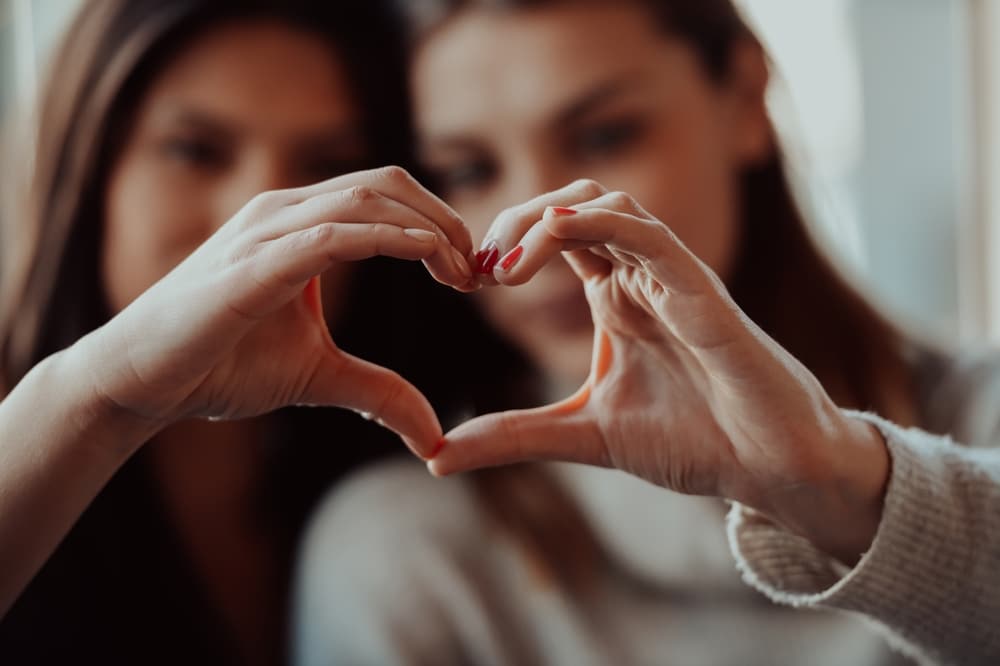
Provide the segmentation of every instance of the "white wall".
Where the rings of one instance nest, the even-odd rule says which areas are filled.
[[[818,192],[821,221],[845,256],[861,269],[875,294],[902,318],[944,338],[984,336],[988,327],[984,311],[986,275],[990,263],[974,238],[983,225],[977,202],[977,138],[981,133],[975,121],[972,33],[977,24],[971,15],[973,2],[984,2],[997,12],[998,0],[739,0],[771,51],[788,90],[773,97],[776,119],[799,157],[814,197]]]
[[[977,233],[970,234],[970,245],[981,249],[979,256],[984,268],[982,281],[976,283],[985,285],[980,297],[985,314],[984,320],[991,339],[1000,343],[1000,42],[1000,3],[996,0],[973,0],[971,17],[975,28],[974,41],[978,65],[974,73],[977,108],[976,120],[980,138],[976,145],[979,149],[977,156],[978,215],[979,223]],[[977,276],[970,276],[969,280],[975,280]]]

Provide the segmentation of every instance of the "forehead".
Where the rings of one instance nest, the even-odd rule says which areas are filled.
[[[255,124],[277,123],[310,126],[350,120],[356,113],[356,103],[345,67],[332,45],[318,36],[272,20],[248,20],[229,23],[210,29],[195,39],[170,62],[153,83],[147,98],[161,103],[198,106],[202,110],[235,119],[253,119]]]
[[[653,70],[660,72],[684,51],[676,41],[669,39],[641,8],[630,3],[563,3],[552,7],[512,10],[471,9],[461,12],[430,35],[416,52],[412,74],[418,124],[426,131],[454,130],[470,124],[474,118],[502,117],[509,118],[544,115],[597,83],[628,75],[639,78]]]

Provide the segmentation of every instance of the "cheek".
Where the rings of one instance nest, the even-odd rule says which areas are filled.
[[[669,226],[685,245],[724,279],[730,268],[738,243],[740,219],[737,205],[738,197],[735,165],[730,163],[714,137],[695,133],[682,139],[653,143],[640,159],[621,170],[612,187],[630,193],[646,211]]]
[[[207,238],[211,230],[205,223],[198,197],[171,184],[168,178],[157,177],[156,171],[125,158],[112,173],[106,192],[104,229],[101,264],[103,285],[109,305],[114,312],[119,311],[166,274]]]

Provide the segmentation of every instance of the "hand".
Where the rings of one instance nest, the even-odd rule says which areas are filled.
[[[367,414],[403,436],[417,454],[426,454],[440,437],[440,424],[426,399],[399,375],[342,352],[333,342],[323,319],[317,276],[338,262],[353,261],[377,255],[424,261],[437,280],[467,291],[475,287],[468,261],[473,246],[467,229],[454,212],[399,168],[392,167],[347,175],[308,187],[262,194],[250,202],[188,258],[101,329],[77,343],[97,393],[115,411],[162,425],[188,417],[235,418],[252,416],[293,404],[342,406]]]
[[[449,433],[443,450],[430,463],[431,472],[442,474],[530,459],[564,460],[618,468],[681,493],[721,496],[743,502],[798,531],[825,542],[818,545],[848,560],[863,550],[877,526],[888,465],[886,449],[871,428],[840,413],[814,377],[742,313],[729,296],[720,280],[678,240],[668,227],[648,214],[628,194],[608,193],[594,182],[582,181],[501,214],[486,237],[508,256],[497,263],[492,276],[501,286],[522,284],[561,251],[584,284],[595,324],[595,349],[590,378],[577,394],[564,402],[535,409],[482,416]],[[854,511],[851,527],[826,534],[832,516]]]

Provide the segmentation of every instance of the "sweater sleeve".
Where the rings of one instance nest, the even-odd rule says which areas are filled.
[[[744,581],[776,602],[803,608],[831,608],[860,613],[887,630],[893,645],[924,663],[957,664],[1000,664],[1000,448],[971,449],[955,445],[949,438],[934,436],[915,429],[905,430],[873,415],[848,412],[875,425],[887,439],[892,465],[882,519],[872,546],[855,567],[848,569],[801,538],[784,530],[747,507],[734,503],[728,519],[728,538]]]

